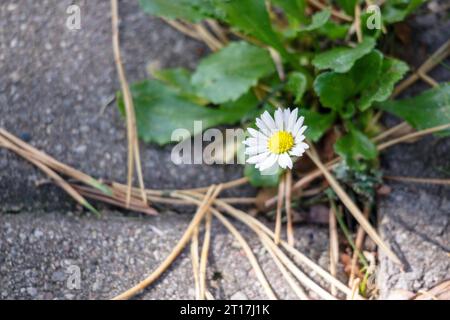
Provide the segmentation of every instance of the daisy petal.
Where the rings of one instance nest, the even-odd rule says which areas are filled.
[[[308,127],[306,126],[305,126],[301,127],[301,128],[297,134],[298,135],[302,135]]]
[[[309,145],[303,142],[302,141],[299,145],[305,150],[309,149]]]
[[[267,152],[268,150],[266,145],[257,145],[255,146],[247,147],[245,150],[245,154],[252,156],[260,153]]]
[[[296,136],[298,132],[301,128],[303,124],[304,120],[304,117],[303,116],[299,118],[296,122],[293,128],[291,134],[292,132],[293,136]]]
[[[278,159],[278,155],[274,154],[270,154],[261,164],[259,167],[260,171],[263,171],[269,168],[274,164],[276,163]]]
[[[263,133],[252,128],[247,128],[248,131],[251,136],[257,139],[257,143],[260,144],[266,144],[268,141],[268,137],[264,134]]]
[[[250,164],[257,164],[262,162],[268,157],[270,153],[269,152],[265,152],[248,158],[246,162]]]
[[[297,135],[295,138],[295,143],[298,144],[305,140],[305,136],[303,135]]]
[[[284,130],[288,131],[288,127],[290,116],[291,113],[289,108],[285,108],[287,109],[284,109],[283,114]]]
[[[280,131],[283,131],[283,113],[282,109],[277,109],[275,112],[274,116],[275,118],[276,129]]]
[[[243,141],[243,144],[249,146],[256,146],[257,144],[257,138],[247,138],[247,139]]]
[[[271,131],[269,127],[267,127],[267,126],[262,119],[258,118],[256,120],[256,125],[266,136],[270,136],[271,135]]]
[[[270,115],[268,111],[265,111],[261,116],[261,120],[264,122],[268,129],[269,128],[273,133],[276,129],[276,126],[274,120],[271,115]]]
[[[279,166],[278,162],[276,161],[272,166],[262,171],[261,170],[261,175],[273,175],[278,174]]]
[[[279,156],[278,162],[281,168],[285,169],[286,168],[292,169],[293,164],[291,159],[289,155],[286,153],[284,153]]]
[[[254,129],[249,127],[248,129],[247,127],[247,130],[251,136],[254,136],[252,137],[256,138],[258,134],[258,131]]]
[[[289,150],[289,155],[298,157],[302,156],[305,150],[301,147],[299,146],[294,147],[290,152]]]
[[[291,113],[289,119],[286,130],[292,133],[292,131],[296,122],[298,114],[298,108],[295,108]]]
[[[299,157],[304,153],[306,149],[309,149],[309,146],[305,143],[302,142],[298,144],[289,152],[290,154],[291,155]]]

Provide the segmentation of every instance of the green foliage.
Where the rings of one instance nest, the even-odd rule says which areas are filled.
[[[326,23],[321,27],[316,30],[316,32],[320,35],[322,35],[332,40],[343,39],[345,38],[348,33],[350,26],[349,24],[338,24],[332,21],[329,21]]]
[[[140,138],[147,142],[154,142],[158,144],[163,145],[171,142],[171,136],[173,131],[180,128],[185,128],[195,135],[201,132],[194,132],[194,121],[203,120],[203,129],[223,124],[232,124],[240,121],[247,113],[249,109],[235,108],[230,107],[215,109],[207,108],[196,104],[184,98],[174,89],[157,80],[148,80],[132,85],[131,90],[135,106],[137,123],[138,134]],[[118,93],[118,104],[121,111],[124,112],[124,104],[122,94]],[[250,104],[248,108],[254,107]]]
[[[369,26],[373,27],[374,22],[379,21],[381,28],[383,25],[383,16],[376,11],[365,11],[361,13],[361,23],[362,33],[364,37],[367,36],[377,39],[383,35],[382,30],[382,28],[378,29],[376,28],[370,29]]]
[[[338,5],[343,9],[345,13],[351,16],[355,15],[354,14],[354,10],[355,6],[358,1],[359,0],[337,0]]]
[[[272,0],[273,4],[276,6],[280,7],[288,17],[288,18],[297,22],[304,22],[305,20],[305,16],[306,0]]]
[[[321,74],[317,77],[314,83],[314,88],[319,97],[321,102],[323,106],[328,107],[335,110],[341,110],[343,107],[348,97],[350,97],[354,90],[354,85],[350,78],[346,75],[333,72],[329,72]]]
[[[315,57],[313,61],[313,65],[319,70],[330,69],[334,71],[342,73],[349,71],[357,60],[361,58],[365,55],[372,51],[376,44],[375,39],[366,37],[363,42],[354,48],[350,48],[344,47],[334,48],[328,51],[319,54]]]
[[[191,84],[191,76],[190,71],[184,68],[176,68],[172,69],[155,70],[152,74],[154,78],[159,80],[176,89],[180,92],[186,92],[184,93],[192,92],[193,88]]]
[[[265,1],[257,0],[212,0],[219,9],[223,11],[225,17],[224,20],[234,27],[256,38],[278,50],[282,55],[287,56],[288,54],[279,37],[274,31],[266,8]]]
[[[331,15],[331,10],[327,9],[312,15],[312,20],[310,24],[301,29],[301,31],[312,31],[322,27],[327,23]]]
[[[413,98],[397,101],[388,101],[397,82],[401,80],[408,70],[407,65],[399,60],[384,56],[376,44],[385,34],[379,30],[370,30],[365,26],[370,14],[364,12],[365,2],[357,0],[337,0],[329,3],[335,7],[339,6],[346,14],[353,17],[355,5],[358,1],[362,9],[361,18],[363,41],[356,44],[356,36],[349,32],[352,23],[331,19],[331,10],[325,9],[307,17],[306,0],[140,0],[141,7],[150,14],[171,19],[179,19],[190,22],[197,22],[212,18],[250,38],[252,43],[234,39],[223,48],[202,59],[195,71],[179,68],[154,71],[154,79],[132,85],[132,91],[135,102],[139,136],[146,141],[162,144],[169,143],[172,130],[185,127],[193,132],[193,121],[202,120],[204,128],[220,125],[249,124],[266,109],[273,111],[274,106],[299,107],[308,127],[306,137],[316,143],[336,124],[345,128],[343,135],[335,144],[335,150],[345,161],[346,166],[363,182],[365,176],[370,176],[366,169],[376,161],[377,149],[369,137],[377,133],[378,127],[372,120],[377,108],[391,112],[403,118],[417,128],[421,129],[450,122],[449,96],[450,85],[446,84]],[[390,0],[381,5],[383,22],[388,29],[389,24],[400,21],[413,12],[424,0]],[[246,166],[245,174],[255,186],[272,186],[278,183],[279,176],[261,176],[254,166]],[[286,79],[281,80],[267,46],[275,49],[281,56],[280,63],[286,75]],[[365,190],[368,185],[361,185],[355,189]],[[123,103],[119,94],[119,105],[123,111]]]
[[[410,14],[419,6],[427,0],[392,0],[386,1],[386,5],[383,6],[382,15],[384,21],[390,24],[392,23],[399,22],[403,20]]]
[[[267,50],[251,45],[245,42],[234,42],[218,52],[211,55],[203,60],[192,77],[192,82],[195,87],[198,94],[203,97],[214,103],[222,103],[228,101],[234,101],[256,84],[260,78],[269,75],[275,71],[274,65]]]
[[[326,72],[321,74],[315,79],[314,88],[319,97],[322,104],[337,111],[341,110],[348,100],[353,97],[375,81],[379,77],[383,56],[379,51],[375,50],[369,54],[357,61],[348,73]]]
[[[209,102],[203,98],[198,97],[192,84],[191,79],[191,73],[187,69],[181,68],[175,68],[173,69],[166,69],[154,71],[152,75],[155,79],[159,80],[174,89],[180,96],[185,98],[197,104],[204,105]]]
[[[193,22],[197,22],[214,15],[214,9],[209,0],[139,0],[139,2],[144,11],[152,15],[174,19],[178,18]]]
[[[317,142],[327,130],[331,128],[336,118],[336,114],[334,112],[330,113],[321,113],[314,111],[306,109],[301,109],[299,113],[301,115],[308,119],[308,129],[305,134],[307,138],[313,141],[313,142]]]
[[[357,129],[352,125],[350,125],[349,132],[338,140],[335,145],[335,149],[336,153],[340,155],[350,167],[355,167],[358,159],[372,160],[377,157],[377,149],[374,143],[362,132]]]
[[[257,170],[254,165],[245,165],[244,174],[249,180],[249,181],[253,186],[258,187],[273,187],[277,186],[279,181],[282,170],[278,170],[278,174],[268,175],[262,175],[258,168]]]
[[[388,101],[376,105],[376,107],[394,114],[410,123],[415,129],[425,129],[450,123],[450,83],[443,83],[439,87],[428,90],[421,94],[412,98],[402,99],[404,100]],[[437,135],[450,135],[450,130],[442,131]]]
[[[362,91],[360,100],[358,106],[362,111],[366,110],[375,102],[381,102],[387,100],[392,93],[395,85],[399,80],[401,80],[409,69],[409,67],[403,62],[399,60],[391,58],[385,58],[381,67],[381,71],[372,83],[363,91]]]
[[[254,121],[255,118],[260,115],[260,110],[258,109],[259,101],[251,90],[235,101],[230,101],[225,103],[221,105],[220,109],[226,112],[234,113],[237,116],[242,116],[238,120],[241,122],[250,121]]]
[[[350,104],[354,104],[362,111],[367,110],[376,101],[380,102],[386,100],[391,94],[395,85],[404,75],[408,69],[406,64],[398,60],[390,58],[383,58],[383,55],[378,50],[374,50],[354,63],[356,64],[346,73],[330,72],[326,72],[319,75],[314,82],[314,88],[323,106],[330,108],[343,114],[347,111]]]
[[[308,83],[307,77],[306,77],[304,73],[300,72],[293,72],[288,75],[288,78],[286,86],[286,90],[293,94],[295,98],[294,99],[294,103],[298,105],[301,101],[303,96],[306,91]]]

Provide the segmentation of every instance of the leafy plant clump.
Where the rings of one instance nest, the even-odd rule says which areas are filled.
[[[153,78],[133,85],[132,92],[135,103],[138,133],[143,140],[161,145],[170,143],[172,130],[179,128],[192,129],[194,120],[203,120],[203,129],[219,125],[253,126],[254,117],[266,110],[272,111],[277,107],[299,107],[308,127],[306,134],[310,141],[318,143],[330,138],[335,153],[343,159],[345,166],[354,171],[354,176],[369,166],[375,168],[378,152],[372,139],[383,130],[378,121],[379,111],[387,111],[405,120],[415,128],[422,129],[450,122],[450,84],[444,84],[415,97],[398,101],[389,100],[397,83],[405,76],[409,69],[407,64],[381,51],[379,46],[392,24],[403,20],[425,1],[421,0],[408,1],[402,0],[384,1],[379,12],[368,10],[368,1],[348,0],[327,1],[329,5],[311,6],[308,0],[140,0],[141,7],[149,14],[179,23],[194,36],[207,32],[213,52],[206,56],[192,72],[182,68],[158,70],[153,73]],[[253,184],[263,186],[278,184],[278,177],[261,177],[251,168],[246,168],[245,173]],[[379,29],[370,27],[376,17],[380,19]],[[119,98],[119,105],[122,110],[124,105]]]

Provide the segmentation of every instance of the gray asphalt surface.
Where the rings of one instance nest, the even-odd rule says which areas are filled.
[[[450,187],[407,183],[389,183],[392,191],[387,197],[380,199],[378,207],[380,231],[382,235],[404,262],[406,268],[405,272],[401,272],[384,254],[380,252],[380,264],[378,272],[378,283],[381,298],[400,297],[402,291],[416,292],[421,289],[429,289],[445,279],[450,279],[450,260],[448,254],[450,250]],[[383,154],[382,167],[387,175],[446,179],[450,176],[450,138],[427,137],[414,143],[398,145]],[[446,1],[431,1],[428,5],[422,8],[419,14],[408,21],[407,25],[410,29],[411,40],[409,44],[397,46],[395,53],[409,61],[412,66],[418,67],[436,50],[450,38],[450,21],[448,17],[448,10],[440,10]],[[450,62],[448,57],[444,63],[436,67],[430,74],[435,80],[441,82],[450,81],[450,72],[447,66]],[[427,84],[419,82],[404,93],[403,96],[410,96],[429,88]],[[389,117],[386,121],[390,126],[398,120]]]
[[[65,28],[66,9],[73,1],[21,1],[4,1],[0,6],[0,125],[58,159],[94,176],[124,182],[126,163],[126,140],[124,123],[111,99],[119,87],[112,51],[109,1],[78,1],[82,14],[81,31],[70,31]],[[99,220],[81,213],[66,194],[50,183],[35,187],[47,178],[29,164],[10,153],[0,149],[0,201],[1,205],[0,268],[1,298],[69,299],[108,298],[133,285],[156,267],[179,239],[191,215],[175,215],[164,210],[159,218],[137,218],[132,214],[123,216],[103,207],[104,220]],[[207,50],[203,45],[185,37],[162,22],[140,12],[136,1],[120,1],[122,51],[129,82],[149,77],[145,68],[150,65],[195,67],[197,59]],[[236,166],[175,166],[170,160],[171,147],[161,148],[149,145],[141,145],[146,187],[163,188],[203,186],[240,177],[242,168]],[[224,231],[214,231],[211,279],[215,269],[224,279],[216,281],[215,297],[226,297],[265,298],[243,254]],[[192,298],[194,289],[190,261],[185,253],[166,276],[140,298],[158,299]],[[326,250],[326,231],[316,227],[302,227],[298,233],[300,241],[317,260]],[[67,289],[68,269],[71,265],[80,266],[82,284],[79,290]],[[281,297],[292,297],[288,287],[270,264],[267,270]],[[240,188],[229,193],[236,195],[253,194],[252,188]],[[96,273],[106,280],[95,291]],[[243,235],[252,240],[252,234],[244,228]],[[267,261],[268,257],[261,253],[262,262]]]
[[[57,159],[93,176],[116,181],[125,181],[127,148],[125,124],[112,100],[119,88],[112,50],[110,12],[110,2],[102,0],[76,1],[81,7],[81,30],[70,30],[66,28],[66,9],[73,1],[9,1],[2,1],[0,18],[0,103],[1,109],[0,126],[27,140],[38,148],[45,151]],[[140,10],[136,1],[120,1],[121,26],[120,31],[124,63],[130,83],[147,78],[147,66],[156,64],[165,67],[185,66],[192,68],[205,49],[203,45],[185,37],[158,19],[151,18]],[[59,208],[67,203],[68,197],[54,186],[36,188],[35,183],[43,178],[29,165],[17,160],[16,156],[0,151],[0,201],[6,211],[11,205],[13,210],[41,209],[50,210]],[[160,148],[149,145],[142,145],[142,162],[147,187],[162,188],[203,186],[236,178],[242,175],[240,166],[177,166],[170,161],[171,146]]]
[[[35,212],[10,215],[0,215],[0,279],[2,285],[0,291],[0,299],[106,299],[111,298],[134,285],[154,270],[171,251],[184,232],[190,220],[189,215],[167,212],[157,217],[126,217],[117,212],[106,212],[102,219],[70,212],[60,212],[54,213]],[[208,263],[208,288],[216,299],[240,298],[245,299],[268,299],[254,273],[254,272],[238,242],[216,220],[213,224],[211,243],[211,252]],[[192,267],[188,249],[176,261],[172,267],[152,286],[136,297],[138,299],[193,299],[195,295]],[[240,225],[236,224],[251,246],[274,290],[281,299],[292,299],[296,297],[254,234]],[[327,232],[323,228],[308,226],[296,228],[297,247],[324,267],[328,265],[327,249],[328,243]],[[79,287],[74,277],[80,275]]]
[[[111,47],[109,2],[104,0],[76,1],[82,9],[82,29],[70,32],[65,26],[66,8],[75,1],[56,0],[5,0],[0,5],[0,125],[60,160],[96,177],[124,182],[126,163],[126,140],[124,123],[111,99],[119,87]],[[180,237],[191,216],[164,211],[157,219],[103,209],[104,218],[98,219],[80,211],[64,193],[51,184],[40,184],[46,177],[13,154],[0,150],[0,299],[64,299],[107,298],[134,284],[156,267]],[[380,230],[399,255],[407,261],[410,268],[402,274],[381,252],[377,283],[384,298],[393,289],[417,290],[430,287],[450,276],[448,263],[450,196],[448,187],[433,187],[392,183],[392,194],[379,200]],[[120,1],[122,47],[125,65],[130,82],[146,78],[148,65],[195,67],[197,60],[207,49],[201,44],[185,37],[159,20],[147,16],[138,10],[137,1]],[[222,227],[214,225],[212,254],[208,277],[215,298],[265,298],[241,250]],[[170,160],[170,147],[160,148],[149,145],[141,145],[145,179],[147,187],[162,188],[202,186],[241,177],[241,170],[235,166],[174,166]],[[428,138],[415,144],[395,147],[383,156],[383,166],[388,174],[429,177],[449,177],[449,139]],[[411,23],[414,42],[405,49],[400,47],[397,51],[416,66],[449,37],[449,23],[444,13],[431,13],[418,16]],[[194,289],[189,255],[187,250],[166,275],[137,298],[146,299],[192,298]],[[299,249],[327,268],[327,227],[303,226],[296,227]],[[250,241],[274,287],[281,298],[294,298],[292,293],[251,232],[242,227],[243,235]],[[71,266],[79,267],[82,275],[80,289],[69,289],[67,283]],[[437,80],[450,80],[449,72],[442,66],[431,74]],[[229,195],[247,195],[255,192],[250,188],[239,188]],[[410,89],[406,95],[423,90],[427,86],[420,84]]]

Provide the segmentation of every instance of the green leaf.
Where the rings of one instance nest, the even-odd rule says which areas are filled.
[[[185,92],[192,91],[193,88],[191,84],[191,75],[188,69],[182,68],[174,68],[172,69],[167,69],[155,70],[152,75],[154,78],[159,80],[174,88],[178,89]]]
[[[286,86],[286,90],[294,95],[295,98],[294,101],[295,104],[299,104],[301,101],[303,96],[306,91],[308,83],[307,77],[301,72],[293,72],[288,75]]]
[[[341,47],[332,49],[323,53],[319,54],[315,57],[313,61],[313,65],[319,70],[330,69],[336,72],[343,73],[349,71],[357,60],[361,58],[372,51],[376,43],[374,39],[369,37],[366,37],[363,42],[354,48]]]
[[[415,128],[420,130],[450,123],[450,81],[435,88],[427,91],[415,97],[401,100],[392,100],[377,104],[376,107],[394,114],[410,123]],[[450,130],[446,130],[438,134],[441,136],[450,135]]]
[[[375,80],[379,78],[382,71],[383,59],[383,55],[379,50],[374,50],[356,62],[352,69],[350,71],[350,77],[353,79],[355,87],[355,91],[359,92],[375,82]]]
[[[187,130],[193,135],[201,133],[194,131],[194,121],[202,121],[202,129],[208,128],[222,124],[233,124],[240,121],[246,114],[247,109],[235,109],[231,110],[222,108],[214,109],[200,106],[180,96],[178,92],[157,80],[148,80],[139,83],[133,84],[131,89],[135,107],[138,133],[139,137],[148,142],[154,142],[158,144],[163,145],[171,142],[171,136],[174,130],[182,128]],[[118,106],[122,113],[124,113],[124,105],[122,93],[118,92]]]
[[[301,29],[302,33],[304,31],[312,31],[317,29],[325,25],[329,19],[331,15],[331,11],[328,9],[326,9],[322,11],[317,13],[312,16],[312,20],[310,24]]]
[[[337,0],[338,5],[345,11],[345,13],[351,16],[353,16],[356,3],[359,1],[357,0]]]
[[[337,111],[343,110],[343,107],[348,104],[348,100],[373,83],[379,76],[383,59],[383,55],[377,49],[357,61],[349,72],[345,73],[329,72],[324,73],[318,76],[314,83],[314,88],[320,99],[323,106],[331,108]]]
[[[323,135],[333,124],[336,117],[336,113],[329,113],[325,114],[310,110],[304,109],[299,110],[299,114],[305,117],[305,123],[308,127],[305,133],[306,137],[316,143]]]
[[[259,116],[261,112],[258,108],[259,104],[259,100],[256,97],[252,90],[249,91],[238,99],[239,100],[227,102],[221,105],[221,110],[224,112],[228,112],[234,118],[239,118],[239,122],[244,122],[249,120],[253,120],[258,116]]]
[[[272,0],[273,3],[281,8],[287,16],[290,19],[294,20],[298,22],[302,22],[305,20],[305,16],[306,0]]]
[[[426,2],[426,0],[392,0],[390,1],[386,1],[385,5],[383,5],[382,10],[382,16],[384,21],[390,24],[402,21],[418,7],[422,4]]]
[[[244,174],[249,180],[250,184],[254,186],[255,187],[274,187],[278,185],[280,177],[282,170],[279,170],[278,174],[268,175],[262,175],[260,171],[260,170],[255,168],[255,165],[245,164]]]
[[[191,72],[184,68],[174,68],[172,69],[163,69],[154,71],[152,75],[154,78],[163,82],[177,91],[179,95],[195,103],[202,105],[207,105],[208,101],[202,98],[198,97],[195,93],[195,89],[191,82]]]
[[[253,36],[276,49],[278,51],[284,56],[289,56],[277,34],[276,34],[272,28],[271,22],[266,8],[265,1],[259,0],[213,0],[216,6],[224,12],[226,22],[248,34]]]
[[[337,140],[334,147],[337,154],[339,154],[350,166],[354,165],[359,158],[362,158],[368,160],[375,159],[377,156],[377,149],[375,145],[365,134],[354,127],[350,126],[349,132],[344,136]]]
[[[355,85],[353,81],[347,74],[343,74],[334,72],[326,72],[319,75],[316,79],[314,83],[314,89],[318,96],[322,105],[337,111],[341,110],[344,106],[347,99],[353,95],[355,91]]]
[[[409,69],[407,64],[399,60],[391,58],[384,58],[383,64],[381,68],[381,72],[379,76],[375,77],[376,81],[371,84],[367,89],[362,92],[360,100],[358,104],[359,109],[363,111],[368,109],[375,101],[380,102],[384,101],[390,97],[394,89],[395,84],[400,81]]]
[[[373,10],[371,11],[366,11],[362,13],[360,17],[363,37],[367,36],[372,38],[377,39],[382,36],[383,22],[383,17],[380,11]]]
[[[264,49],[249,44],[245,42],[234,42],[216,53],[211,55],[203,60],[192,77],[192,82],[199,96],[203,97],[215,103],[219,103],[236,100],[243,94],[247,92],[249,88],[257,84],[258,79],[274,72],[275,68],[272,60],[268,52]]]
[[[349,24],[338,24],[332,21],[329,21],[326,23],[321,27],[316,30],[317,33],[326,37],[332,40],[341,39],[345,38],[348,33],[350,26]]]
[[[351,119],[355,115],[356,109],[354,101],[348,101],[340,111],[339,109],[339,113],[342,118],[347,120]]]
[[[197,22],[202,20],[213,14],[214,11],[209,0],[143,0],[139,0],[140,5],[146,13],[157,16],[173,19],[182,19],[193,22]]]

